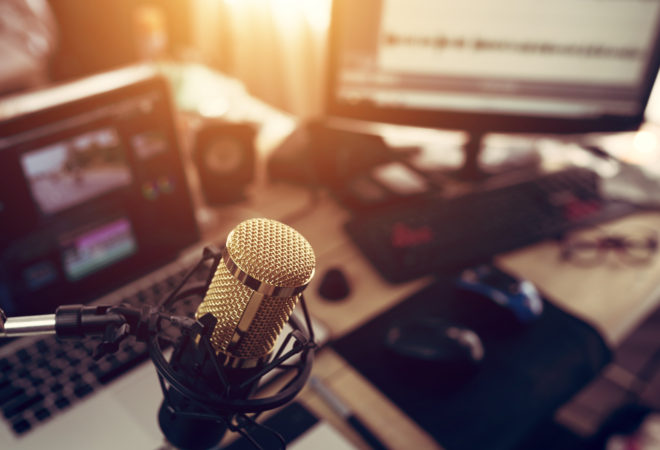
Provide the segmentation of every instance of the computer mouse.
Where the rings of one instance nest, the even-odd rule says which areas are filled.
[[[327,270],[323,275],[318,290],[319,295],[324,299],[334,301],[346,298],[350,292],[350,286],[347,277],[341,269],[334,267]]]
[[[515,322],[521,325],[529,324],[535,321],[543,314],[543,299],[535,285],[528,280],[517,278],[491,264],[485,264],[466,269],[461,273],[456,281],[459,294],[472,293],[473,300],[477,295],[487,299],[499,307],[487,312],[482,310],[485,316],[492,312],[493,316],[510,317]],[[496,313],[501,308],[501,314]]]
[[[468,375],[475,373],[484,357],[484,346],[478,334],[468,327],[435,316],[419,316],[408,320],[395,322],[388,329],[385,336],[385,346],[388,351],[388,357],[392,365],[400,371],[399,376],[406,378],[410,381],[419,382],[445,383],[451,381],[466,380]]]

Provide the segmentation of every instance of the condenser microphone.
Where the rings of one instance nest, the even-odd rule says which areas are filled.
[[[313,277],[315,269],[315,255],[309,242],[293,228],[271,219],[250,219],[239,224],[229,234],[224,245],[219,250],[206,247],[199,263],[186,275],[177,288],[156,306],[132,307],[128,305],[99,306],[65,305],[58,307],[55,314],[7,318],[0,308],[0,338],[54,333],[58,338],[81,339],[91,335],[101,338],[95,357],[116,351],[120,342],[129,335],[147,343],[149,354],[156,369],[164,398],[158,414],[159,425],[167,440],[180,449],[199,450],[214,447],[228,429],[242,433],[261,412],[287,404],[300,392],[309,376],[315,347],[313,330],[302,293]],[[280,372],[295,373],[282,389],[267,397],[253,396],[263,376],[276,369]],[[203,298],[193,318],[173,315],[170,309],[177,301],[188,301],[190,296]],[[210,259],[213,275],[209,272],[206,284],[191,286],[187,284],[196,269],[207,269]],[[278,338],[288,321],[292,330],[275,351]],[[305,326],[292,314],[298,303],[302,304]],[[165,357],[161,342],[171,344],[173,348],[169,360]],[[174,338],[165,331],[170,326],[179,329],[179,336]],[[291,363],[294,356],[298,356],[298,362]]]
[[[212,346],[223,358],[223,365],[235,368],[247,368],[257,366],[267,359],[279,335],[294,309],[302,292],[312,279],[315,269],[315,255],[309,242],[293,228],[274,220],[266,219],[250,219],[241,223],[228,235],[222,256],[205,296],[196,313],[197,320],[208,313],[212,314],[218,321],[211,337]]]
[[[200,386],[216,393],[213,383],[218,365],[229,386],[241,385],[239,389],[228,389],[222,394],[230,404],[233,399],[247,399],[258,386],[259,379],[246,383],[268,363],[278,338],[315,271],[315,255],[309,242],[296,230],[278,221],[260,218],[246,220],[235,227],[229,234],[205,295],[195,314],[196,319],[202,322],[211,315],[216,321],[208,338],[214,354],[210,362],[199,357],[201,351],[200,338],[194,338],[176,349],[172,359],[178,358],[179,375],[198,383],[197,392]],[[225,433],[225,428],[212,419],[206,419],[203,404],[191,404],[187,395],[170,388],[159,412],[159,424],[166,438],[177,447],[187,449],[205,449],[216,445]],[[230,405],[224,412],[228,418],[237,412]]]

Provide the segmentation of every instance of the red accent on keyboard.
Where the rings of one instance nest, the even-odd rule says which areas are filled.
[[[564,206],[564,217],[570,221],[578,221],[586,218],[598,212],[601,208],[601,202],[593,200],[587,201],[582,201],[577,199]]]
[[[393,225],[391,236],[391,243],[393,248],[406,248],[431,243],[433,240],[433,231],[431,227],[427,226],[422,226],[418,228],[412,228],[405,224],[400,222],[398,222]]]

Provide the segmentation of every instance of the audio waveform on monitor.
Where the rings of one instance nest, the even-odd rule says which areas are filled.
[[[389,32],[384,34],[382,40],[384,47],[388,48],[401,47],[410,47],[419,49],[426,48],[438,50],[456,50],[480,52],[508,52],[529,54],[601,58],[608,58],[624,60],[636,59],[642,56],[644,52],[637,47],[621,46],[613,46],[601,44],[579,44],[575,43],[567,44],[551,42],[515,41],[502,39],[474,38],[455,36],[456,37],[442,35],[432,36],[410,35]]]

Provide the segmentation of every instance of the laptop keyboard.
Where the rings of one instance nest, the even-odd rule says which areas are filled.
[[[80,400],[90,395],[140,364],[149,358],[146,343],[136,342],[134,338],[129,338],[123,342],[118,351],[95,361],[92,356],[101,339],[69,340],[59,340],[54,335],[32,339],[24,338],[17,342],[10,353],[5,352],[0,358],[0,409],[4,418],[17,435],[22,435],[60,412],[72,407]],[[151,276],[149,283],[137,289],[117,296],[117,301],[135,306],[154,305],[175,288],[189,268],[179,268],[173,272],[170,268]],[[197,305],[187,299],[177,305],[177,314],[194,314]],[[200,273],[198,281],[204,276]]]

